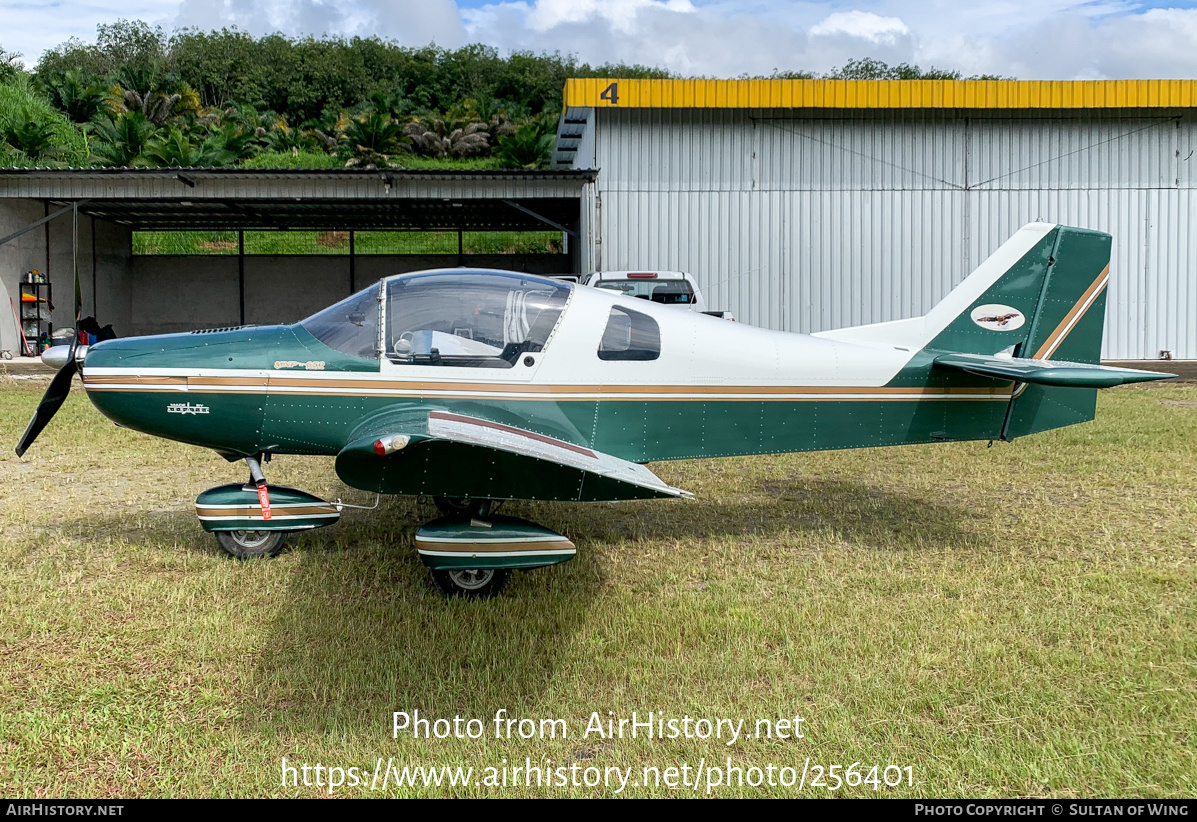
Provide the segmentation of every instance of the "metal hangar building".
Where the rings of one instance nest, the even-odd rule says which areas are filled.
[[[1104,356],[1111,359],[1197,358],[1197,81],[1050,81],[602,80],[568,80],[554,157],[557,168],[597,170],[596,180],[585,188],[580,215],[580,269],[681,269],[696,275],[712,308],[731,309],[742,321],[773,328],[807,332],[922,315],[1025,222],[1044,220],[1106,231],[1114,236]]]
[[[298,320],[390,273],[455,265],[497,267],[547,274],[629,269],[680,269],[696,276],[711,308],[732,310],[742,322],[802,332],[922,315],[1022,224],[1039,219],[1108,231],[1114,238],[1104,355],[1108,359],[1197,358],[1197,81],[906,81],[569,79],[550,169],[488,171],[176,169],[0,169],[0,286],[14,304],[0,311],[0,350],[19,351],[16,307],[24,273],[37,268],[54,287],[53,326],[71,327],[73,270],[78,267],[84,311],[126,335]],[[138,232],[225,232],[224,248],[204,253],[139,250]],[[479,251],[462,237],[536,231],[558,237],[539,253]],[[326,234],[340,246],[299,252],[262,251],[252,240],[288,231]],[[445,247],[401,252],[370,250],[371,233],[397,231],[441,235]]]

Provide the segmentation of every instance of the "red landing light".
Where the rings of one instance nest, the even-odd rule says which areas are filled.
[[[382,456],[386,454],[386,447],[381,439],[375,441],[373,445],[373,450],[377,455]]]

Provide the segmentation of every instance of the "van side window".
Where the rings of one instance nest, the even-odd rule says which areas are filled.
[[[658,359],[660,353],[660,333],[658,323],[646,314],[620,307],[612,307],[598,351],[598,357],[602,360],[645,361]]]

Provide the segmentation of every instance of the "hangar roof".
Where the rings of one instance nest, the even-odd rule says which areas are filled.
[[[329,230],[403,229],[448,230],[540,230],[557,224],[571,230],[577,221],[582,187],[596,177],[597,171],[449,170],[268,170],[225,168],[89,168],[81,169],[0,169],[0,197],[30,198],[57,203],[82,201],[79,212],[139,229],[244,229],[305,228]]]
[[[1197,107],[1197,80],[1026,81],[1018,80],[709,80],[705,79],[643,80],[609,79],[567,79],[564,91],[564,110],[583,108],[937,108],[968,109],[1166,108]]]

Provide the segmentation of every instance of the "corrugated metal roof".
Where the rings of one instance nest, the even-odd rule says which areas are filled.
[[[82,201],[81,213],[140,229],[257,229],[261,228],[380,229],[546,230],[553,223],[572,227],[577,222],[581,193],[598,172],[570,170],[269,170],[226,168],[45,168],[0,170],[0,197],[49,201]]]
[[[506,181],[519,180],[542,181],[592,181],[597,172],[587,170],[463,169],[256,169],[230,167],[32,167],[0,169],[0,180],[12,177],[43,177],[50,179],[113,177],[141,178],[158,176],[174,179],[181,173],[191,176],[258,180],[266,183],[272,180],[317,179],[339,180],[378,179],[433,181],[439,180]]]
[[[0,169],[0,198],[22,198],[49,201],[88,200],[84,212],[138,227],[177,227],[194,220],[196,226],[361,228],[442,226],[505,229],[539,225],[508,203],[517,202],[557,222],[559,216],[572,225],[583,189],[598,175],[592,170],[288,170],[278,171],[224,168],[90,168],[82,169]]]
[[[607,79],[567,79],[564,91],[564,109],[577,108],[923,108],[982,109],[1151,108],[1185,108],[1197,106],[1197,80],[1022,81],[1014,80],[641,80]]]

